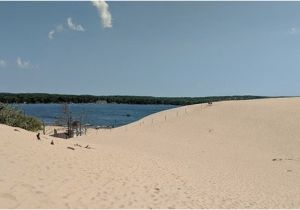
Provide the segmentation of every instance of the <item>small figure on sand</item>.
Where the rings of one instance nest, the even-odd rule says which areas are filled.
[[[54,141],[52,140],[50,144],[53,145],[54,145]]]
[[[38,140],[42,140],[40,138],[40,134],[39,132],[36,136]]]
[[[88,145],[83,148],[89,149],[93,149]]]
[[[57,131],[58,130],[54,129],[54,134],[55,138],[57,135]]]

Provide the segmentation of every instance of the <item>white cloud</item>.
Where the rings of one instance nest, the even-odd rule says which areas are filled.
[[[22,69],[38,69],[39,67],[40,66],[36,65],[31,64],[31,63],[30,61],[26,61],[22,60],[19,56],[16,61],[17,66]]]
[[[48,34],[48,38],[52,40],[53,39],[54,39],[55,30],[51,30]]]
[[[51,40],[53,40],[56,34],[64,31],[70,29],[68,30],[75,31],[84,32],[85,30],[83,26],[79,24],[77,24],[73,22],[71,17],[70,16],[67,20],[67,22],[66,26],[65,26],[61,24],[57,26],[56,27],[55,29],[51,30],[48,34],[48,38]]]
[[[105,28],[111,28],[112,26],[112,17],[110,12],[109,11],[109,5],[103,0],[91,0],[94,7],[95,6],[97,9],[99,14],[100,20],[101,18],[102,26]],[[67,25],[66,25],[69,30],[74,31],[84,32],[85,30],[85,28],[81,25],[73,22],[71,17],[70,16],[67,20]],[[53,40],[55,36],[55,34],[59,33],[65,30],[64,26],[62,25],[58,25],[55,29],[51,30],[48,34],[48,38],[51,40]]]
[[[112,17],[110,12],[109,11],[109,5],[103,0],[92,0],[92,4],[97,8],[99,15],[101,19],[102,24],[104,28],[108,28],[112,27]]]
[[[70,16],[67,20],[67,24],[70,30],[77,31],[81,31],[81,32],[85,31],[85,30],[82,25],[79,24],[77,25],[73,22],[71,17]]]
[[[59,33],[63,31],[64,31],[64,29],[63,25],[59,25],[53,30],[52,30],[48,33],[48,37],[50,40],[54,39],[54,35],[57,33]]]
[[[3,68],[7,66],[7,62],[4,60],[0,59],[0,68]]]

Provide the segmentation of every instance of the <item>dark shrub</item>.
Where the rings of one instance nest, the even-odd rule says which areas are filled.
[[[24,115],[21,111],[8,105],[2,104],[0,102],[0,123],[15,127],[19,127],[30,131],[37,131],[41,129],[42,129],[42,125],[41,121],[33,117]]]

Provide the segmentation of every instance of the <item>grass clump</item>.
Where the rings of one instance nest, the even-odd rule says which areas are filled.
[[[29,116],[27,116],[24,114],[19,110],[9,105],[0,103],[0,123],[15,127],[19,127],[30,131],[37,131],[41,129],[42,129],[42,122],[39,120],[33,117]]]

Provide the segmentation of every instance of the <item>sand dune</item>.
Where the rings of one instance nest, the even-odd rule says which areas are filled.
[[[0,208],[7,208],[300,208],[300,98],[295,98],[273,99],[219,102],[210,106],[206,104],[182,107],[154,114],[129,125],[109,130],[89,130],[88,135],[70,140],[61,140],[45,135],[41,141],[37,141],[34,133],[0,124]],[[50,145],[50,140],[54,140],[55,145]],[[85,149],[87,144],[93,149]],[[73,146],[77,143],[83,147]],[[72,146],[75,150],[67,149]]]

